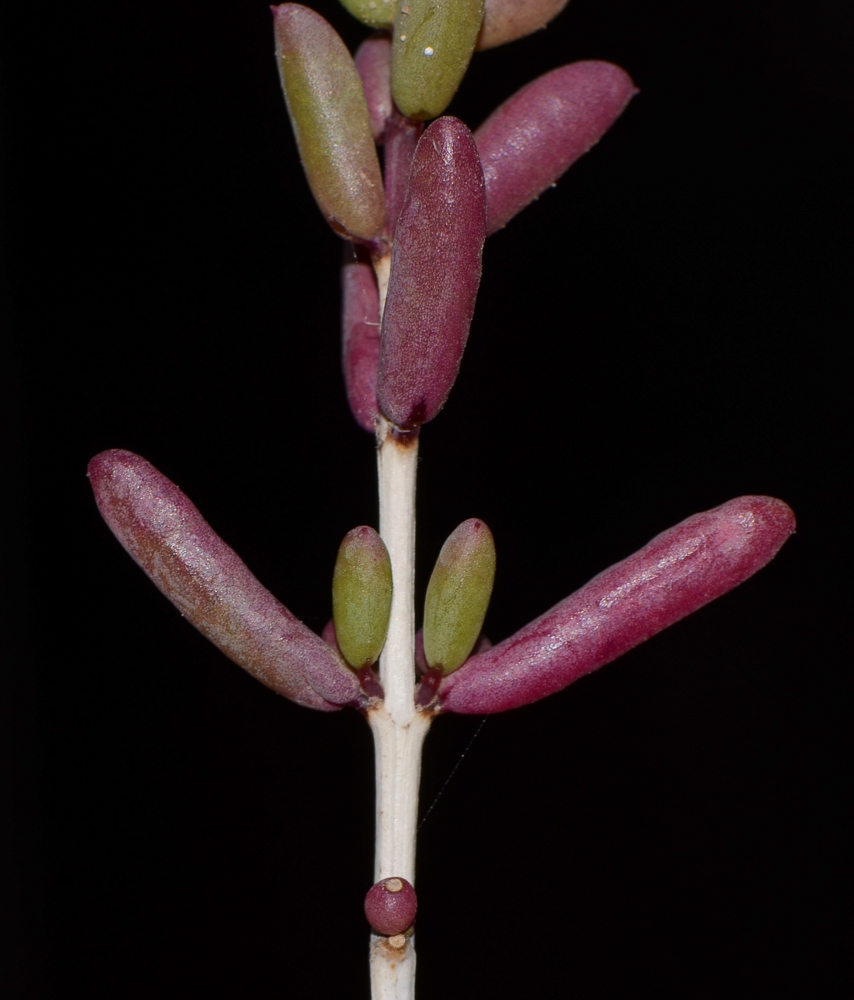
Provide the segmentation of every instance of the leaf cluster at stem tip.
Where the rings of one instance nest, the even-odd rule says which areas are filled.
[[[461,120],[444,114],[475,51],[513,40],[541,27],[563,8],[563,0],[342,0],[351,13],[378,31],[352,56],[329,22],[307,7],[289,2],[273,8],[277,62],[289,115],[310,190],[331,227],[348,241],[342,273],[342,356],[348,402],[361,428],[415,442],[420,428],[442,411],[463,360],[478,291],[484,239],[506,225],[608,131],[637,91],[627,72],[610,63],[590,59],[550,70],[521,89],[493,111],[473,134]],[[737,585],[768,562],[794,530],[794,514],[781,500],[747,495],[681,522],[495,647],[481,633],[495,575],[495,546],[484,522],[470,518],[453,531],[439,555],[427,592],[423,625],[409,669],[422,673],[416,704],[437,711],[490,713],[516,707],[558,691]],[[88,471],[100,512],[122,545],[182,614],[234,661],[275,691],[306,707],[331,712],[347,704],[366,711],[384,695],[373,671],[389,637],[395,597],[394,561],[374,528],[357,527],[343,540],[332,577],[333,619],[322,637],[315,635],[261,585],[179,488],[138,455],[117,448],[94,457]]]
[[[582,61],[548,72],[508,99],[472,134],[460,120],[443,114],[461,82],[475,49],[511,41],[543,26],[564,4],[534,0],[522,7],[506,0],[415,0],[391,4],[353,0],[344,6],[362,21],[385,30],[367,39],[352,58],[333,28],[315,12],[296,3],[273,7],[278,65],[287,107],[310,188],[329,224],[355,246],[342,272],[342,354],[348,400],[358,424],[372,433],[382,419],[409,433],[435,417],[447,400],[463,359],[480,281],[483,242],[547,189],[610,128],[637,90],[621,68],[602,61]]]

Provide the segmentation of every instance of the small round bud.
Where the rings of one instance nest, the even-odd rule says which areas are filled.
[[[401,935],[410,928],[415,918],[417,907],[417,900],[414,888],[407,880],[397,877],[391,877],[382,880],[374,885],[367,893],[364,905],[366,917],[376,933],[386,936],[393,937]]]

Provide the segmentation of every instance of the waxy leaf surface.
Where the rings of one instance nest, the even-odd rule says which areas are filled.
[[[373,36],[364,40],[355,53],[354,62],[361,79],[369,114],[374,141],[380,143],[383,139],[387,121],[393,115],[394,109],[391,93],[391,40],[385,36]]]
[[[394,28],[391,83],[394,100],[401,112],[410,119],[421,121],[437,117],[444,112],[454,95],[468,67],[483,20],[483,0],[403,0],[399,6]]]
[[[421,122],[413,122],[396,111],[387,123],[384,144],[384,173],[386,204],[386,233],[393,241],[399,219],[406,197],[413,158],[424,127]]]
[[[304,169],[314,197],[332,227],[340,234],[369,243],[381,235],[386,220],[382,178],[371,130],[371,124],[361,80],[350,53],[333,28],[316,12],[297,4],[284,4],[273,8],[277,59],[284,94]]]
[[[89,464],[89,476],[100,512],[118,540],[158,588],[187,619],[230,658],[275,692],[308,707],[328,711],[359,699],[359,686],[356,677],[343,663],[336,652],[297,619],[261,585],[236,554],[216,534],[181,490],[140,456],[120,449],[99,453]]]
[[[341,0],[342,5],[357,19],[368,26],[376,28],[388,28],[393,24],[398,0]]]
[[[504,44],[526,36],[543,27],[563,10],[569,0],[485,0],[483,24],[477,40],[476,49],[483,50]]]
[[[423,633],[423,653],[429,668],[448,674],[459,668],[466,660],[480,636],[494,583],[496,559],[493,537],[487,525],[478,519],[470,519],[458,526],[444,543],[429,582],[426,594]]]
[[[376,390],[380,348],[379,297],[375,274],[366,250],[351,246],[347,249],[341,277],[342,295],[342,360],[348,403],[359,426],[373,434],[378,413]]]
[[[395,425],[408,431],[433,418],[443,406],[457,375],[468,335],[480,279],[485,225],[484,189],[480,163],[471,133],[456,118],[446,117],[436,121],[422,134],[413,159],[408,191],[395,234],[387,300],[383,317],[377,395],[382,412]]]
[[[620,68],[607,62],[585,61],[568,65],[537,78],[498,107],[474,133],[482,163],[487,193],[488,235],[499,229],[561,176],[569,166],[601,139],[637,91],[630,77]]]
[[[604,571],[568,598],[506,640],[470,658],[463,667],[442,682],[438,691],[442,710],[463,713],[493,713],[524,705],[559,691],[582,676],[611,661],[648,638],[740,584],[772,559],[795,529],[794,513],[781,500],[760,496],[746,496],[694,516],[657,536],[636,554]]]
[[[376,663],[384,646],[388,630],[392,598],[392,572],[390,558],[385,545],[376,531],[367,525],[349,531],[340,545],[333,574],[333,619],[337,644],[347,662],[356,670]]]

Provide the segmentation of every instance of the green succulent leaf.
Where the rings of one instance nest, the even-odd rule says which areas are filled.
[[[373,28],[381,29],[391,27],[394,21],[396,4],[396,0],[340,0],[344,8],[359,21]]]
[[[390,559],[386,548],[379,535],[371,527],[363,526],[349,531],[340,545],[333,575],[333,618],[336,637],[340,651],[350,666],[357,670],[374,663],[378,660],[387,636],[392,600],[392,573]]]
[[[449,537],[442,548],[427,589],[423,630],[424,653],[429,667],[447,675],[459,668],[469,656],[481,632],[494,582],[496,559],[493,537],[485,522],[471,518],[459,526]]]
[[[382,177],[361,80],[349,51],[332,27],[316,12],[297,4],[284,4],[274,8],[277,61],[284,94],[304,169],[314,197],[333,229],[351,239],[370,243],[381,235],[385,224],[385,207]]]
[[[411,119],[419,121],[435,118],[442,114],[452,99],[467,69],[482,24],[484,9],[483,0],[404,0],[399,5],[394,27],[392,66],[392,91],[395,103],[402,113]]]

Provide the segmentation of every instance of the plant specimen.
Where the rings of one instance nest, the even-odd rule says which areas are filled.
[[[332,27],[314,11],[293,3],[274,8],[277,51],[284,93],[309,185],[329,225],[349,242],[342,273],[342,355],[348,401],[358,425],[376,436],[380,503],[379,532],[365,525],[349,531],[339,551],[332,582],[333,620],[318,637],[268,592],[180,490],[142,458],[122,449],[103,452],[90,463],[90,476],[100,511],[121,543],[181,613],[231,658],[273,690],[308,708],[330,713],[348,705],[365,714],[375,737],[377,776],[375,885],[367,893],[365,911],[372,928],[371,975],[375,999],[414,995],[415,842],[421,749],[431,722],[442,712],[489,714],[531,703],[566,687],[742,582],[771,559],[795,528],[792,513],[782,501],[760,496],[740,497],[676,525],[495,646],[481,633],[496,571],[496,549],[489,527],[476,517],[461,523],[444,544],[426,591],[422,630],[417,632],[414,590],[415,485],[420,429],[441,412],[460,370],[479,287],[484,240],[503,227],[603,136],[636,92],[629,75],[609,63],[585,60],[547,72],[501,104],[475,132],[444,112],[460,84],[474,50],[508,42],[539,28],[563,7],[562,0],[522,4],[504,0],[411,0],[399,4],[347,0],[347,9],[377,31],[352,57]]]

